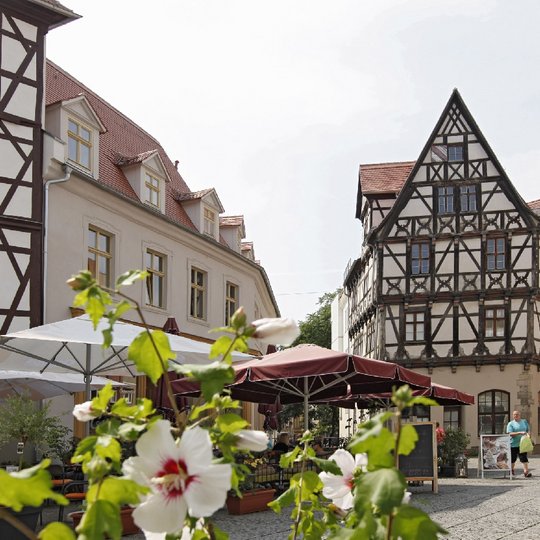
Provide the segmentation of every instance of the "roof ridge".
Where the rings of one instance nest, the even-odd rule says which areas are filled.
[[[48,58],[46,58],[46,62],[66,76],[74,81],[78,85],[93,96],[95,98],[111,109],[120,116],[139,130],[144,133],[156,143],[159,147],[163,148],[160,142],[152,135],[145,130],[122,112],[89,88],[75,77],[66,71],[57,64]]]
[[[360,167],[380,167],[395,166],[393,167],[400,166],[407,166],[412,165],[416,163],[416,159],[412,161],[402,161],[390,162],[368,163],[360,164]]]

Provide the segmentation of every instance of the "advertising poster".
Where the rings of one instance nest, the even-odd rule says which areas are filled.
[[[511,476],[511,464],[510,435],[481,435],[481,450],[480,463],[482,471],[482,479],[484,476],[484,472],[491,471],[495,471],[508,472]]]

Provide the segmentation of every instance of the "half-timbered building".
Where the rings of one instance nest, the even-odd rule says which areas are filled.
[[[55,0],[0,0],[0,275],[2,282],[0,289],[0,334],[37,325],[42,322],[43,175],[42,168],[43,147],[45,36],[49,30],[77,18],[76,14]]]
[[[461,389],[476,396],[476,406],[435,408],[431,416],[448,427],[462,427],[470,434],[474,445],[480,433],[503,433],[513,410],[519,407],[537,432],[540,383],[540,358],[537,351],[540,334],[538,255],[540,226],[537,201],[527,205],[516,190],[459,94],[455,89],[417,161],[360,165],[356,217],[362,222],[364,237],[361,255],[347,267],[344,281],[347,311],[345,326],[344,346],[361,355],[389,360],[431,374],[434,381]],[[417,410],[414,414],[427,419],[430,410]]]

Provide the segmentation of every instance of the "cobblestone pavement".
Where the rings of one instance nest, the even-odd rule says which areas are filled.
[[[540,456],[534,456],[530,459],[533,478],[523,478],[520,467],[516,468],[521,475],[512,481],[500,473],[481,479],[476,476],[476,459],[470,459],[469,479],[439,479],[439,494],[431,493],[431,483],[409,488],[413,495],[410,503],[429,513],[431,517],[448,531],[448,536],[442,537],[454,540],[497,540],[508,538],[515,540],[540,540]],[[229,533],[231,540],[242,540],[265,539],[285,540],[290,530],[289,512],[278,516],[271,511],[261,512],[239,516],[230,516],[225,510],[221,510],[214,515],[216,524],[222,529]],[[49,508],[45,513],[45,519],[57,519],[57,512]],[[144,540],[144,534],[123,537],[127,540]]]

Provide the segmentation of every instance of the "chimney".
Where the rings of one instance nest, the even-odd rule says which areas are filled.
[[[178,170],[179,160],[175,160],[174,165],[176,170]]]

